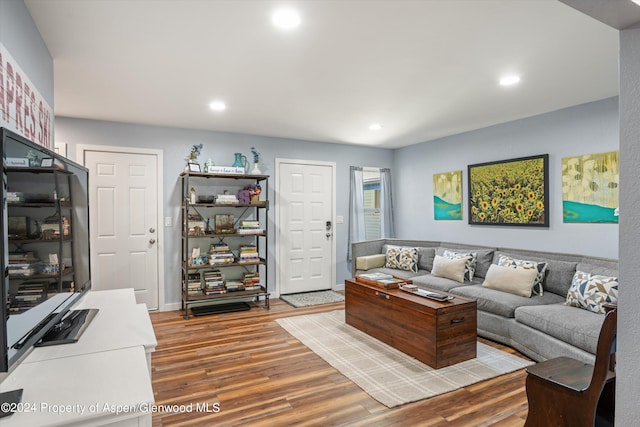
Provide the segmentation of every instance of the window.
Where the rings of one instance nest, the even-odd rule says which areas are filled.
[[[380,201],[380,169],[373,169],[363,168],[364,221],[365,229],[365,240],[381,239],[381,224]]]

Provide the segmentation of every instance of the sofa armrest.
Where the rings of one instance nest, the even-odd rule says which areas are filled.
[[[370,255],[381,254],[383,245],[386,243],[386,239],[377,239],[379,240],[374,240],[358,242],[352,243],[351,262],[352,268],[352,277],[355,277],[356,269],[356,262],[357,258],[364,256]]]
[[[369,255],[358,257],[356,260],[356,270],[367,270],[375,268],[384,267],[386,260],[386,254],[372,254],[374,255]]]

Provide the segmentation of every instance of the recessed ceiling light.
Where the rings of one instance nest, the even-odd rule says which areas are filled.
[[[633,2],[638,5],[640,5],[640,0],[630,0]]]
[[[273,13],[272,18],[272,22],[279,28],[285,30],[291,30],[296,28],[300,25],[301,21],[300,15],[295,11],[291,9],[279,9]]]
[[[225,103],[221,101],[214,101],[209,104],[210,109],[214,110],[215,111],[223,111],[227,108]]]
[[[520,76],[516,75],[508,75],[510,76],[506,76],[502,77],[499,81],[500,86],[511,86],[519,83],[521,79]]]
[[[376,131],[378,131],[382,129],[384,127],[380,124],[378,123],[374,123],[369,126],[369,130]]]

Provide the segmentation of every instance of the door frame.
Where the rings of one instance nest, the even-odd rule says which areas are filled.
[[[157,160],[156,175],[157,223],[157,249],[158,287],[157,291],[158,299],[158,311],[164,311],[168,310],[165,303],[164,264],[164,225],[162,219],[162,215],[164,203],[163,192],[163,150],[131,147],[81,144],[76,144],[76,158],[80,164],[85,165],[85,152],[90,151],[116,153],[155,155]],[[91,217],[93,211],[89,208],[89,216]],[[91,198],[88,203],[91,205]],[[94,244],[90,240],[90,245]]]
[[[331,261],[331,289],[336,289],[336,230],[336,162],[317,161],[311,160],[276,158],[275,161],[275,213],[275,227],[276,231],[275,242],[275,279],[276,285],[274,297],[279,297],[280,293],[280,277],[282,277],[280,257],[280,247],[278,243],[280,236],[281,225],[280,222],[280,206],[282,206],[280,202],[280,166],[285,163],[302,165],[323,166],[331,167],[332,182],[331,195],[332,213],[331,211],[332,231],[332,239],[331,248],[332,252]]]

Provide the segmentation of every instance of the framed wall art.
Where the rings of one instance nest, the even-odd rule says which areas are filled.
[[[470,165],[468,166],[469,210],[469,224],[486,225],[549,227],[548,172],[548,154],[534,156]]]
[[[619,151],[607,152],[562,158],[562,165],[563,223],[618,223],[619,195]]]
[[[433,190],[434,220],[462,220],[462,170],[440,173],[433,174]]]

